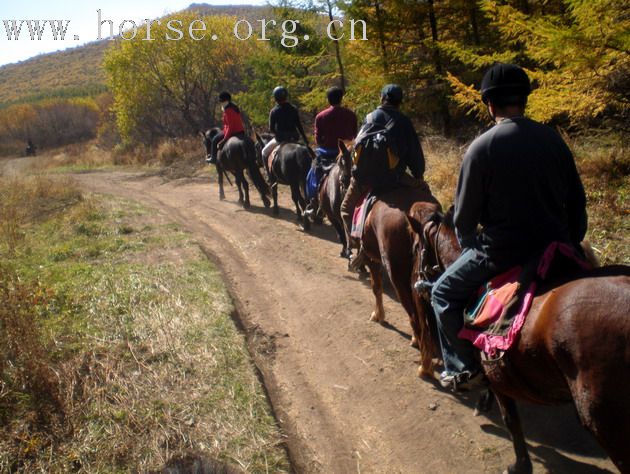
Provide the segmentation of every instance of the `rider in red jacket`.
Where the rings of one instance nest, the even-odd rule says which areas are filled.
[[[216,163],[217,153],[227,141],[234,135],[244,139],[244,127],[239,108],[235,104],[231,102],[231,93],[223,91],[219,95],[219,100],[223,108],[223,128],[222,132],[216,134],[212,140],[211,155],[207,162],[210,163]]]

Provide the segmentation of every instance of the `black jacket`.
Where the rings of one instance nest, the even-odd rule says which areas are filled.
[[[425,163],[423,151],[417,134],[409,118],[397,109],[389,106],[380,106],[366,117],[366,123],[376,123],[384,126],[390,119],[394,119],[394,125],[390,133],[394,141],[396,152],[400,160],[397,171],[402,174],[408,167],[414,177],[422,179],[425,169]]]
[[[550,128],[526,118],[514,118],[503,120],[473,141],[464,157],[458,182],[455,209],[455,225],[463,247],[479,246],[492,258],[517,262],[543,251],[549,243],[556,240],[578,245],[584,237],[587,226],[585,193],[572,154],[560,136]],[[477,241],[476,234],[478,223],[482,228]]]
[[[300,136],[306,141],[305,134],[299,116],[298,109],[288,102],[278,104],[271,110],[269,118],[269,129],[274,135],[277,142],[295,142],[299,140]]]

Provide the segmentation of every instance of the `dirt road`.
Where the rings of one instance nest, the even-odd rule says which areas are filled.
[[[392,299],[387,297],[385,306],[391,327],[384,327],[368,321],[373,299],[368,283],[347,272],[331,227],[325,223],[306,235],[296,224],[285,192],[281,197],[284,208],[276,219],[262,207],[257,195],[252,198],[253,209],[246,211],[237,206],[235,188],[227,188],[227,201],[219,202],[216,186],[206,178],[165,182],[159,177],[117,172],[96,172],[74,176],[86,190],[134,199],[173,220],[192,233],[209,256],[220,264],[236,304],[255,359],[261,371],[280,424],[287,435],[287,441],[296,472],[351,473],[422,473],[499,472],[513,460],[512,445],[495,406],[490,416],[473,417],[474,397],[456,397],[416,377],[417,351],[409,347],[410,330],[404,310]],[[572,407],[550,408],[521,406],[525,430],[536,472],[615,472],[614,468],[587,432],[580,427]]]

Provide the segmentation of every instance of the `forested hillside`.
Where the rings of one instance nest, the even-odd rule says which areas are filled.
[[[612,0],[433,0],[412,3],[405,0],[294,0],[270,7],[192,5],[184,11],[162,18],[162,26],[153,25],[154,41],[142,41],[144,29],[131,41],[101,42],[0,68],[0,103],[6,106],[0,113],[0,148],[12,150],[35,133],[34,111],[22,111],[25,122],[15,123],[9,103],[29,102],[38,108],[40,99],[51,98],[62,102],[73,96],[94,96],[108,90],[96,105],[100,110],[99,129],[109,135],[108,143],[154,143],[165,137],[187,136],[214,124],[218,116],[216,96],[220,89],[230,89],[255,126],[264,127],[272,102],[269,95],[274,86],[285,84],[307,123],[326,105],[324,91],[333,84],[346,87],[346,102],[362,116],[378,103],[378,92],[384,83],[398,82],[406,92],[404,107],[419,128],[466,140],[488,121],[477,90],[483,71],[497,61],[518,63],[526,69],[535,87],[526,111],[531,117],[561,128],[571,134],[606,134],[625,144],[630,103],[630,20],[623,2]],[[179,41],[166,40],[168,20],[179,21],[186,33],[192,22],[202,20],[219,39],[213,40],[209,34],[197,42],[185,34]],[[234,37],[234,24],[244,18],[253,26],[250,38],[242,41]],[[349,29],[351,20],[365,21],[366,41],[359,32],[352,42]],[[275,20],[262,42],[259,20]],[[99,135],[96,125],[90,137]],[[334,42],[330,35],[344,38]]]

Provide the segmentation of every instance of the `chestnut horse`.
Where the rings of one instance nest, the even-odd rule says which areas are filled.
[[[346,258],[350,258],[350,253],[342,219],[340,208],[350,181],[351,176],[352,158],[348,148],[352,142],[345,142],[339,139],[339,154],[334,165],[323,179],[318,192],[319,210],[321,210],[331,223],[335,230],[339,240],[342,245],[342,250],[340,256]]]
[[[367,217],[361,240],[361,244],[368,261],[367,265],[370,272],[372,290],[375,298],[375,308],[369,320],[383,324],[386,320],[382,297],[383,291],[381,268],[385,269],[399,300],[409,317],[412,333],[411,345],[417,347],[421,332],[416,306],[414,305],[412,283],[413,232],[406,214],[414,203],[421,202],[439,207],[427,184],[422,181],[419,187],[404,187],[380,194]]]
[[[517,461],[508,468],[508,472],[531,473],[532,467],[515,402],[516,399],[542,404],[574,403],[582,425],[589,429],[622,473],[630,473],[630,383],[630,313],[630,266],[609,266],[586,271],[545,284],[537,293],[517,342],[497,360],[482,360],[482,366],[499,405],[503,419],[511,434]],[[455,233],[450,213],[436,225],[430,225],[430,215],[436,208],[420,203],[411,208],[410,222],[415,232],[414,279],[419,276],[419,261],[423,246],[428,250],[424,255],[435,260],[431,263],[443,270],[456,260],[461,251]],[[431,371],[431,356],[441,357],[437,351],[434,315],[426,303],[418,306],[422,333],[434,335],[420,339],[424,373]],[[434,340],[423,347],[429,338]]]

